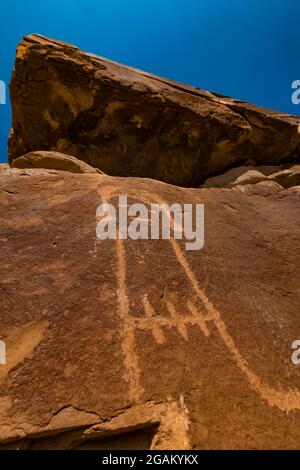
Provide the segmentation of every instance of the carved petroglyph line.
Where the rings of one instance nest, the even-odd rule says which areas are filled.
[[[123,321],[123,332],[122,347],[125,360],[126,373],[129,386],[129,393],[130,397],[134,402],[138,402],[143,391],[139,381],[140,369],[138,363],[138,357],[135,351],[135,333],[129,313],[129,304],[126,287],[126,255],[124,245],[124,241],[119,239],[116,241],[118,262],[118,292],[117,292],[119,304],[119,311],[120,317]]]
[[[129,388],[129,397],[134,403],[138,403],[143,392],[139,378],[140,374],[140,370],[138,362],[138,356],[135,350],[135,330],[131,315],[129,313],[129,302],[127,294],[126,279],[126,254],[124,245],[124,241],[117,238],[116,243],[116,252],[118,269],[117,270],[117,279],[118,285],[117,289],[118,307],[119,316],[123,323],[122,336],[122,350],[124,357],[124,364],[126,371],[124,376]],[[103,204],[109,201],[115,192],[115,188],[109,185],[101,188],[99,194]],[[97,239],[97,245],[100,243]]]
[[[206,324],[206,322],[211,321],[213,320],[212,316],[208,314],[204,316],[205,315],[200,314],[193,303],[189,301],[188,303],[188,307],[193,316],[193,318],[197,319],[197,322],[201,329],[203,333],[206,337],[209,337],[210,333],[208,328]]]
[[[281,410],[287,412],[296,409],[300,409],[300,391],[296,389],[292,389],[284,390],[283,388],[277,389],[264,384],[260,379],[250,368],[247,362],[242,356],[235,344],[233,339],[228,332],[226,326],[221,317],[220,313],[209,300],[205,293],[200,287],[194,273],[190,267],[179,244],[173,239],[169,239],[178,260],[191,283],[194,290],[198,297],[202,302],[213,321],[223,341],[234,359],[237,366],[247,378],[252,388],[263,398],[267,401],[270,406],[275,406]],[[162,199],[149,194],[149,197],[160,203],[165,203]]]
[[[183,338],[187,340],[188,338],[187,330],[186,325],[184,321],[182,321],[182,317],[178,315],[175,306],[170,302],[166,302],[167,309],[170,314],[173,321],[179,333]]]
[[[300,391],[296,389],[273,388],[263,383],[259,377],[253,372],[247,362],[242,356],[228,331],[219,311],[215,308],[199,285],[195,275],[190,266],[178,242],[171,237],[170,242],[176,257],[188,279],[195,293],[206,309],[207,315],[199,321],[195,322],[199,325],[205,336],[209,336],[209,331],[206,324],[207,321],[212,321],[220,335],[226,347],[231,354],[237,366],[247,379],[252,389],[271,406],[274,406],[285,412],[297,409],[300,410]],[[138,326],[145,329],[152,329],[154,337],[162,339],[158,334],[163,325],[174,325],[170,319],[158,316],[154,316],[148,305],[148,314],[145,319],[137,319],[129,321],[127,324],[128,329]],[[147,204],[152,202],[160,204],[166,204],[166,202],[156,195],[144,190],[139,190],[139,195],[132,192],[131,196]],[[198,312],[190,303],[188,307],[193,316],[188,317],[188,324],[192,322]],[[134,376],[137,372],[132,370],[132,381],[136,383],[138,379]],[[111,190],[110,195],[119,193],[120,189]],[[134,345],[131,344],[131,350],[134,351]],[[150,320],[149,311],[151,314],[152,320]],[[160,330],[156,329],[159,325]],[[154,328],[154,322],[157,322]]]
[[[143,330],[150,330],[157,342],[161,344],[165,342],[165,336],[161,327],[175,327],[180,335],[187,341],[188,337],[186,325],[198,325],[202,330],[206,336],[210,335],[208,329],[205,325],[206,321],[212,320],[208,316],[198,312],[195,305],[191,302],[188,302],[187,308],[191,311],[192,315],[182,315],[178,314],[174,306],[171,302],[166,302],[167,309],[170,314],[169,317],[160,315],[156,315],[153,307],[148,299],[146,294],[143,299],[143,304],[146,316],[143,318],[132,318],[133,324],[137,327]]]
[[[138,357],[135,351],[135,331],[133,327],[131,317],[129,313],[129,302],[127,294],[126,281],[126,254],[123,240],[117,239],[116,242],[116,249],[118,268],[118,286],[117,291],[119,315],[121,320],[123,321],[122,340],[122,350],[124,357],[124,364],[126,371],[124,376],[129,388],[129,397],[134,403],[138,403],[143,390],[139,382],[140,369],[138,363]],[[103,204],[110,200],[114,191],[114,187],[108,186],[101,193],[101,198]]]
[[[152,306],[148,299],[146,294],[143,299],[143,305],[146,316],[145,319],[135,319],[135,324],[145,330],[147,329],[151,329],[154,337],[159,344],[165,343],[165,339],[159,320],[154,318],[156,316]]]
[[[172,239],[171,243],[181,265],[189,278],[194,289],[197,294],[202,301],[209,314],[210,314],[217,329],[226,346],[232,355],[237,365],[247,378],[253,389],[263,398],[267,401],[270,406],[275,406],[284,411],[289,411],[293,409],[300,409],[300,394],[299,390],[293,389],[283,390],[285,389],[276,389],[267,385],[263,384],[259,377],[251,370],[247,362],[242,356],[235,344],[233,339],[228,332],[225,324],[221,318],[220,312],[217,310],[209,300],[204,292],[200,288],[194,274],[184,256],[177,242]]]

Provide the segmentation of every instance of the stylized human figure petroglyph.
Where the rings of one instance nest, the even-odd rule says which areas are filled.
[[[176,239],[172,238],[169,241],[174,253],[194,292],[206,311],[206,314],[200,313],[192,302],[188,302],[187,307],[190,314],[184,317],[177,315],[175,306],[169,302],[167,307],[171,317],[156,316],[147,296],[142,299],[145,314],[145,318],[135,318],[130,315],[126,284],[126,256],[124,240],[116,240],[118,263],[118,299],[120,316],[124,321],[123,348],[127,373],[126,378],[129,384],[131,399],[138,402],[143,391],[140,384],[138,358],[135,345],[135,327],[147,330],[151,330],[154,337],[159,344],[165,341],[162,327],[166,325],[176,327],[178,331],[184,338],[188,339],[186,324],[198,325],[207,338],[210,334],[208,326],[210,322],[216,327],[224,344],[231,354],[237,366],[247,379],[252,389],[271,406],[286,412],[300,408],[300,391],[296,389],[287,389],[271,387],[263,383],[259,377],[252,371],[247,362],[242,356],[228,331],[220,313],[208,298],[205,292],[200,287],[198,281],[187,260],[184,253]],[[133,192],[130,196],[146,204],[152,203],[167,204],[164,200],[156,195],[144,190],[137,194]],[[107,202],[112,197],[118,194],[120,190],[111,186],[99,187],[103,202]]]

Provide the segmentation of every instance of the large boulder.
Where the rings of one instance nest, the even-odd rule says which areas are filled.
[[[12,169],[0,171],[0,281],[1,285],[0,338],[6,342],[7,364],[0,366],[0,448],[23,449],[124,449],[128,448],[177,449],[254,449],[300,448],[300,368],[291,361],[293,341],[300,338],[300,270],[300,195],[298,191],[260,183],[224,189],[185,189],[146,179],[118,178],[94,174],[78,174],[42,169]],[[119,195],[128,195],[128,202],[205,203],[205,245],[201,251],[187,251],[182,240],[97,240],[96,235],[96,209],[102,200],[116,204]]]
[[[13,122],[9,145],[9,157],[11,161],[31,151],[48,150],[62,152],[74,156],[111,175],[148,177],[183,186],[198,186],[207,178],[233,167],[252,161],[254,165],[271,165],[299,160],[300,152],[299,118],[260,108],[256,106],[174,82],[80,51],[77,47],[37,35],[25,36],[18,46],[15,67],[10,86],[13,116]]]

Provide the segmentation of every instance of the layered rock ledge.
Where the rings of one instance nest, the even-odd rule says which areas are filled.
[[[61,152],[74,156],[111,175],[147,177],[182,186],[198,186],[206,179],[233,167],[249,162],[253,165],[275,165],[279,163],[299,161],[300,147],[299,118],[272,111],[165,79],[80,51],[77,47],[37,35],[32,35],[24,38],[18,47],[15,66],[10,87],[13,115],[13,123],[9,147],[9,157],[11,161],[31,151],[48,150]]]

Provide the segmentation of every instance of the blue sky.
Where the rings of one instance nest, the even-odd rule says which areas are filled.
[[[170,78],[278,110],[300,115],[300,107],[291,103],[291,82],[300,78],[300,4],[299,0],[107,0],[55,0],[44,2],[37,0],[6,0],[1,5],[0,34],[0,79],[8,83],[13,65],[16,45],[23,36],[34,32],[76,44],[84,50]],[[10,103],[0,106],[0,161],[7,161],[7,137],[11,122]]]

